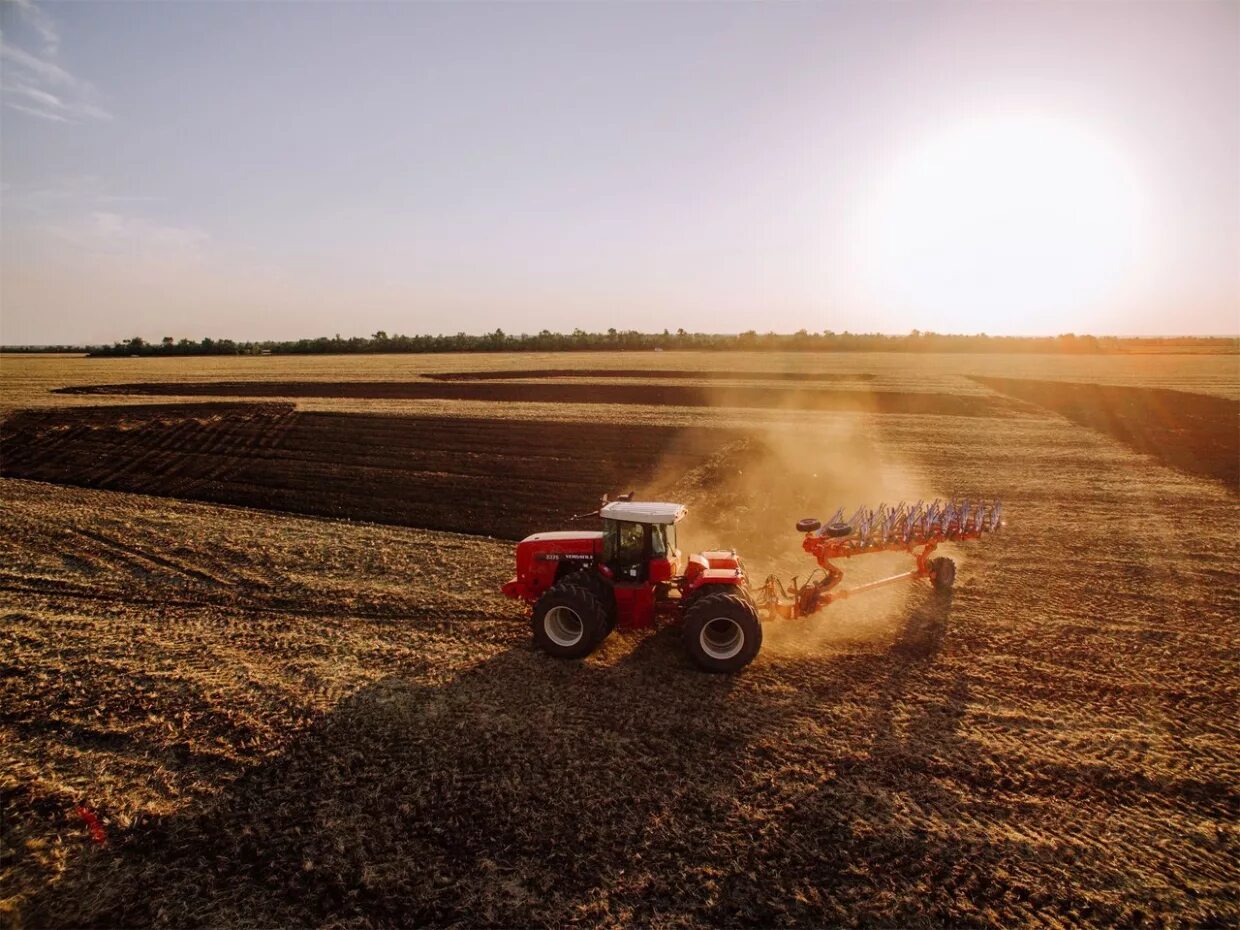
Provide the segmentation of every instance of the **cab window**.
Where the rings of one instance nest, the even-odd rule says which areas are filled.
[[[675,553],[678,548],[676,526],[675,524],[667,524],[662,527],[665,536],[666,544],[666,551],[669,557]]]
[[[676,548],[675,528],[674,524],[656,524],[651,527],[651,543],[652,555],[657,558],[664,558],[671,557]]]
[[[651,526],[651,553],[654,558],[661,558],[665,556],[667,551],[666,540],[662,525],[656,524]]]
[[[606,520],[604,544],[604,560],[609,563],[628,564],[641,562],[644,556],[645,542],[645,528],[643,524],[624,521]]]

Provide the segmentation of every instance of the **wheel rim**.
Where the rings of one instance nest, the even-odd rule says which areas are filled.
[[[702,627],[699,638],[701,648],[706,655],[717,660],[728,660],[739,654],[743,647],[746,635],[739,623],[729,617],[719,617],[711,620]]]
[[[579,615],[572,608],[565,606],[556,606],[547,611],[544,620],[544,629],[549,639],[558,645],[566,647],[574,646],[580,642],[584,632],[584,625]]]

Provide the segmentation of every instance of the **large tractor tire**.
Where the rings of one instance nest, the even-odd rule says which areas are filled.
[[[931,560],[928,564],[931,574],[931,578],[935,591],[945,593],[951,590],[954,584],[956,569],[954,561],[946,557],[939,557]]]
[[[600,642],[614,631],[617,620],[617,610],[614,590],[609,582],[593,568],[584,568],[564,576],[558,584],[566,586],[575,586],[592,593],[603,607],[606,617],[604,628],[599,638]]]
[[[535,645],[551,657],[567,659],[583,658],[594,650],[606,633],[607,618],[605,609],[594,594],[582,587],[561,581],[545,592],[535,605],[532,617],[532,631]]]
[[[749,664],[758,653],[762,640],[762,629],[757,610],[751,601],[741,594],[730,590],[708,593],[696,598],[685,614],[683,633],[686,648],[696,663],[707,671],[728,673],[737,671]]]

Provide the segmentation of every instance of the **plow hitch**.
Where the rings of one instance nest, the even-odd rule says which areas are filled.
[[[955,563],[948,557],[931,557],[939,543],[972,541],[1003,527],[1001,502],[935,500],[928,504],[922,501],[910,506],[902,502],[892,508],[884,503],[873,509],[862,507],[845,520],[842,507],[825,524],[811,517],[797,522],[796,529],[804,535],[802,548],[816,559],[818,566],[804,583],[795,576],[787,587],[774,575],[767,577],[756,603],[767,618],[799,618],[815,613],[832,602],[906,580],[928,579],[938,591],[949,591],[955,580]],[[832,562],[863,554],[906,551],[917,559],[913,569],[848,589],[838,589],[845,573]]]

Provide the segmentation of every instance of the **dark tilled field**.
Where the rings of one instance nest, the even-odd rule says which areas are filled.
[[[198,404],[76,408],[24,412],[8,419],[0,429],[4,452],[0,475],[74,485],[519,539],[545,525],[566,523],[571,516],[596,509],[600,492],[635,489],[657,492],[659,475],[682,475],[742,436],[725,430],[600,424],[300,412],[287,404]]]
[[[575,378],[579,379],[592,378],[649,380],[658,381],[675,380],[728,381],[787,381],[803,383],[858,382],[873,381],[876,376],[871,373],[818,373],[810,372],[726,370],[577,368],[573,369],[524,369],[428,373],[424,376],[437,381],[477,381]]]
[[[1017,379],[975,377],[974,380],[995,390],[1049,409],[1080,425],[1107,434],[1134,449],[1191,474],[1217,479],[1230,489],[1240,488],[1240,402],[1226,398],[1164,389]]]
[[[322,381],[235,381],[146,383],[93,385],[64,388],[61,393],[158,396],[279,397],[481,401],[498,403],[519,402],[566,404],[622,404],[695,408],[723,407],[964,416],[991,416],[1015,409],[1013,403],[997,395],[928,393],[850,389],[714,385],[707,387],[677,384],[641,383],[630,384],[555,382],[444,382],[429,380],[425,381],[332,382]]]

